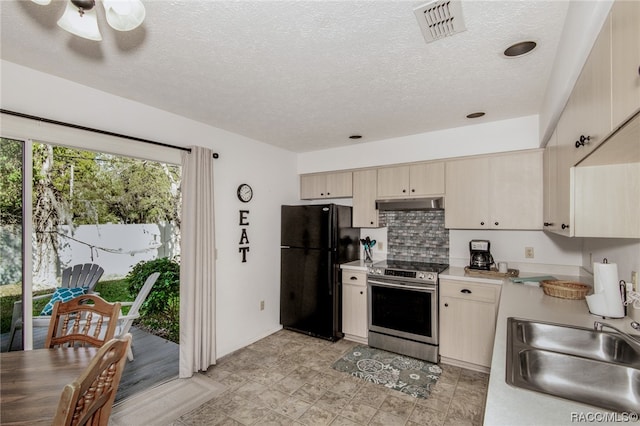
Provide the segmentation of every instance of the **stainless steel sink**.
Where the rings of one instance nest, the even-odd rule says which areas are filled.
[[[510,318],[510,332],[515,333],[516,341],[524,345],[539,349],[557,352],[609,362],[628,364],[640,368],[640,344],[635,344],[626,340],[621,335],[586,328],[560,325],[551,323],[526,321]]]
[[[511,385],[615,411],[640,412],[640,345],[618,334],[571,326],[513,318],[509,318],[507,334],[507,364],[506,381]]]

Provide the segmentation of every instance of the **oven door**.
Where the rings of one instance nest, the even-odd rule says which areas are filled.
[[[393,336],[436,345],[438,344],[438,285],[416,285],[388,278],[375,277],[368,277],[368,318],[369,330]]]

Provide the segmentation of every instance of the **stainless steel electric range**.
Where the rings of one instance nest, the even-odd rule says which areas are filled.
[[[368,269],[368,321],[369,333],[368,342],[369,346],[436,363],[439,362],[438,338],[439,318],[438,310],[439,300],[438,275],[448,268],[449,264],[399,261],[388,260],[372,264]]]

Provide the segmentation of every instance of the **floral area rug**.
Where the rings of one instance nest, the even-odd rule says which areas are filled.
[[[354,376],[410,395],[417,398],[426,399],[437,382],[442,371],[438,365],[408,357],[362,345],[358,345],[335,362],[332,366],[335,370],[348,373]]]

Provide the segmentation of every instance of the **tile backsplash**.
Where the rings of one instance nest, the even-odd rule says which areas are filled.
[[[449,230],[444,227],[444,210],[403,210],[401,211],[379,211],[379,225],[387,228],[387,253],[388,259],[410,261],[449,263]]]

